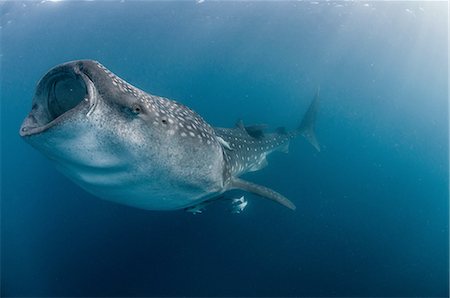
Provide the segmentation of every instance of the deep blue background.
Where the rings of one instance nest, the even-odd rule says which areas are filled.
[[[206,3],[186,2],[74,2],[5,2],[1,7],[1,296],[182,296],[448,296],[448,143],[447,2],[374,2],[364,3],[330,2]],[[36,82],[50,68],[59,63],[82,58],[96,59],[129,82],[151,93],[176,99],[191,107],[215,126],[232,126],[239,117],[247,123],[266,123],[272,126],[296,127],[319,84],[322,99],[316,131],[324,150],[319,154],[301,138],[292,142],[289,154],[275,153],[264,170],[246,175],[247,179],[271,187],[292,199],[299,208],[294,212],[248,194],[249,205],[242,215],[229,214],[227,205],[213,206],[199,217],[181,211],[155,212],[135,209],[100,200],[86,193],[56,171],[46,159],[19,138],[18,129],[29,109]]]

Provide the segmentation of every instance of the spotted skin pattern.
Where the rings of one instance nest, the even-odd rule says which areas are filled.
[[[259,138],[255,138],[251,136],[244,130],[240,128],[234,128],[230,129],[226,128],[215,128],[216,134],[229,144],[230,149],[225,150],[225,157],[227,164],[227,170],[230,177],[235,176],[239,176],[247,172],[262,169],[266,164],[266,156],[277,149],[286,147],[289,143],[290,137],[287,135],[271,134],[267,134],[263,137]]]
[[[225,149],[224,155],[226,162],[226,177],[240,176],[242,174],[249,171],[256,170],[258,166],[265,162],[266,156],[277,149],[287,145],[290,139],[289,135],[271,134],[259,139],[250,136],[243,128],[226,129],[228,128],[212,128],[197,114],[189,108],[173,100],[166,98],[151,95],[137,88],[114,74],[101,64],[97,62],[96,65],[110,77],[114,86],[117,86],[120,91],[135,96],[145,107],[153,112],[156,117],[153,122],[153,125],[157,126],[161,123],[166,124],[177,124],[170,127],[167,131],[168,135],[178,134],[183,138],[196,138],[198,142],[204,142],[209,145],[216,142],[217,137],[221,138],[229,145]]]
[[[203,142],[209,145],[215,142],[214,136],[215,134],[211,126],[206,123],[199,115],[186,106],[167,98],[151,95],[135,87],[113,73],[101,64],[96,62],[97,67],[106,73],[111,78],[112,84],[118,88],[122,92],[133,96],[139,99],[139,102],[152,113],[155,117],[152,124],[156,126],[163,125],[170,126],[166,132],[170,135],[177,134],[183,138],[196,138],[199,142]]]

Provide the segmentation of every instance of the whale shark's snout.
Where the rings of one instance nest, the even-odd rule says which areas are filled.
[[[45,131],[61,122],[70,118],[73,114],[85,111],[88,113],[95,108],[97,101],[97,89],[92,78],[94,73],[99,73],[95,66],[95,61],[81,61],[69,62],[58,66],[50,70],[38,83],[30,112],[23,122],[19,132],[22,137],[34,135]]]

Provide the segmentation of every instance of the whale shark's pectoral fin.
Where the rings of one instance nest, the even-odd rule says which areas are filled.
[[[288,199],[282,195],[275,191],[266,187],[259,185],[237,178],[233,178],[229,186],[230,190],[233,189],[237,189],[256,194],[260,196],[274,201],[292,210],[296,210],[296,206]]]

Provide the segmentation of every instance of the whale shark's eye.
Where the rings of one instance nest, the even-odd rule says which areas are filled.
[[[141,113],[142,109],[138,104],[134,104],[131,109],[134,114],[138,114]]]

